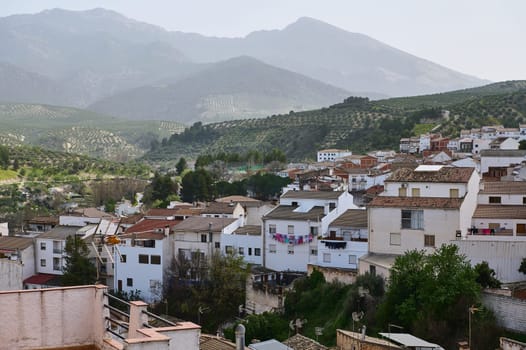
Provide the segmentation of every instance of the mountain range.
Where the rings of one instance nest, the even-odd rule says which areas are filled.
[[[54,9],[31,15],[17,15],[0,18],[0,102],[21,102],[44,103],[81,107],[91,106],[95,110],[135,119],[167,119],[186,122],[253,117],[318,107],[333,103],[345,96],[356,95],[378,98],[389,96],[403,96],[451,90],[482,85],[485,81],[446,68],[396,49],[362,34],[352,33],[311,18],[302,18],[281,30],[258,31],[241,38],[217,38],[188,33],[168,31],[156,26],[129,19],[115,12],[102,9],[75,11]],[[132,105],[123,109],[123,103],[128,97]]]

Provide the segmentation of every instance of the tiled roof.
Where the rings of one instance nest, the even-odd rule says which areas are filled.
[[[280,205],[268,213],[262,218],[267,219],[290,220],[302,220],[300,221],[309,220],[314,220],[312,221],[321,220],[325,216],[324,212],[324,208],[320,206],[316,206],[312,208],[307,212],[295,212],[293,211],[299,207],[296,206]]]
[[[236,195],[232,195],[234,196],[229,196],[221,198],[216,199],[217,202],[230,203],[231,201],[234,202],[240,202],[238,203],[247,202],[260,202],[259,200],[252,198],[244,196]]]
[[[367,214],[367,210],[355,209],[349,209],[333,221],[329,226],[332,227],[353,227],[366,228],[368,227]]]
[[[407,197],[385,196],[376,196],[368,205],[368,207],[384,207],[407,208],[426,208],[430,209],[434,208],[439,209],[459,209],[463,200],[462,198],[448,198],[426,197]]]
[[[18,237],[4,236],[0,236],[0,251],[14,251],[18,249],[22,250],[32,245],[33,243],[33,239],[31,238]]]
[[[480,218],[503,219],[526,219],[526,206],[520,205],[478,205],[473,215],[473,218]]]
[[[480,153],[481,157],[525,157],[526,155],[526,150],[481,150]]]
[[[474,168],[468,168],[446,167],[445,166],[436,171],[417,171],[406,168],[402,168],[395,171],[385,182],[424,182],[447,183],[467,183],[475,170]]]
[[[37,238],[52,239],[59,239],[64,240],[69,236],[71,236],[77,233],[82,227],[83,226],[57,226],[52,229],[39,235]]]
[[[122,217],[120,220],[120,224],[134,224],[141,220],[142,219],[144,215],[139,213],[140,214],[134,214],[126,217]]]
[[[328,348],[312,339],[311,339],[300,334],[296,334],[282,342],[284,344],[290,347],[294,350],[327,350]]]
[[[362,335],[361,333],[344,330],[338,329],[337,332],[345,335],[351,338],[359,340],[359,342],[374,344],[379,345],[383,348],[390,347],[388,348],[394,349],[398,349],[402,347],[383,339],[369,336],[366,335],[364,339],[362,339]]]
[[[143,219],[143,220],[126,229],[125,232],[126,234],[130,233],[134,233],[166,228],[167,226],[170,228],[176,225],[183,220],[175,220],[153,219]]]
[[[261,235],[261,226],[257,225],[246,225],[242,227],[240,227],[233,232],[234,234],[241,235],[250,235],[257,236]]]
[[[343,191],[294,191],[290,190],[283,194],[280,198],[295,199],[338,199],[342,195]]]
[[[205,334],[201,334],[199,341],[200,342],[199,347],[200,350],[235,350],[237,345],[224,338]]]
[[[156,208],[152,208],[147,211],[145,215],[146,216],[167,217],[177,215],[177,213],[179,209],[174,209]]]
[[[29,277],[22,282],[25,284],[48,285],[60,285],[59,281],[60,277],[59,275],[47,274],[37,274],[30,277]]]
[[[123,234],[118,237],[121,238],[131,238],[139,240],[162,240],[166,237],[165,236],[164,232],[162,233],[151,231],[150,232],[130,233]]]
[[[84,217],[95,218],[99,218],[114,217],[112,214],[101,211],[95,208],[76,208],[78,209],[74,209],[72,213],[67,214],[65,215],[75,216],[79,215]]]
[[[526,194],[526,182],[510,181],[504,182],[484,182],[484,189],[479,192],[481,194],[515,194],[519,195]]]
[[[206,205],[206,207],[202,210],[202,214],[233,214],[234,211],[236,207],[237,203],[231,202],[233,203],[227,202],[211,202]]]
[[[225,227],[231,224],[237,220],[232,218],[214,218],[193,216],[186,219],[173,227],[173,231],[178,232],[209,232],[211,228],[212,232],[218,232],[222,231]]]
[[[27,220],[27,223],[34,224],[49,224],[54,225],[58,224],[59,220],[57,217],[53,216],[40,216]]]

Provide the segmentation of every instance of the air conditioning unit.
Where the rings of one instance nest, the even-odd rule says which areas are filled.
[[[455,233],[456,237],[457,238],[461,238],[462,237],[461,230],[456,230],[456,235]]]

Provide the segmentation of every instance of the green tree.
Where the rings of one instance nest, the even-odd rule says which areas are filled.
[[[65,257],[66,263],[63,271],[63,275],[61,280],[63,286],[84,285],[95,284],[97,274],[95,266],[90,261],[88,257],[89,250],[85,242],[77,235],[67,237],[66,241],[65,250],[66,255]]]
[[[186,173],[182,180],[181,197],[183,201],[187,202],[192,203],[196,201],[209,201],[213,199],[215,195],[215,186],[212,177],[209,172],[202,168],[200,168],[194,171],[190,171]]]
[[[494,270],[490,268],[488,262],[484,261],[474,266],[474,269],[477,275],[476,280],[483,288],[500,288],[501,283],[495,276],[496,274]]]
[[[522,274],[526,274],[526,258],[523,258],[520,266],[518,270],[518,271],[524,273]]]
[[[177,174],[181,175],[185,169],[187,169],[188,166],[186,161],[185,158],[181,157],[178,162],[177,162],[175,167],[176,167]]]
[[[166,207],[168,203],[168,199],[170,196],[177,195],[179,187],[178,183],[174,180],[168,175],[163,175],[156,172],[149,186],[146,187],[144,196],[143,201],[145,204],[150,205],[157,201],[160,206]]]
[[[8,168],[9,162],[9,150],[7,146],[0,145],[0,165],[4,170]]]
[[[405,330],[440,344],[446,348],[455,348],[455,340],[467,336],[467,311],[470,306],[475,304],[479,301],[480,286],[476,281],[477,274],[464,256],[458,253],[458,247],[454,245],[443,245],[432,254],[428,255],[423,251],[414,250],[396,258],[390,274],[389,285],[384,302],[380,306],[379,316],[380,324],[386,327],[388,323],[395,323],[403,326]]]
[[[526,140],[522,140],[520,141],[519,142],[519,149],[521,150],[525,150],[526,148]]]

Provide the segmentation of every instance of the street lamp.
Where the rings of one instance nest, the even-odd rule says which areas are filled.
[[[472,306],[468,308],[468,346],[470,350],[471,350],[471,317],[474,312],[479,311],[479,308],[477,308],[472,305]]]

